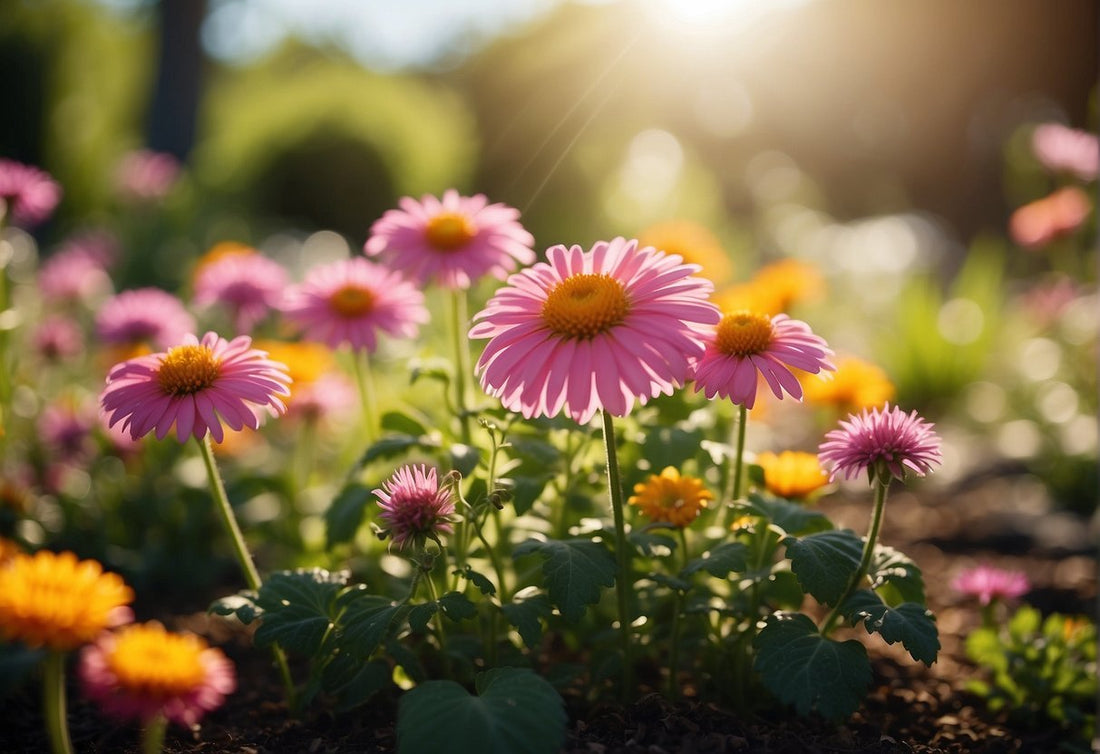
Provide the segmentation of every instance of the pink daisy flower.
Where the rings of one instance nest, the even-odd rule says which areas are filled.
[[[94,318],[97,337],[106,344],[128,346],[147,344],[160,348],[166,348],[180,341],[185,335],[195,330],[195,319],[186,309],[180,300],[168,292],[155,288],[140,288],[119,293],[104,303]]]
[[[1070,173],[1085,181],[1095,180],[1100,170],[1100,145],[1096,134],[1052,122],[1040,125],[1035,128],[1032,137],[1032,147],[1034,155],[1045,168],[1050,171]]]
[[[751,410],[755,404],[759,375],[779,400],[785,393],[797,400],[802,400],[803,388],[791,369],[799,369],[816,375],[823,370],[836,371],[828,359],[833,353],[822,338],[814,334],[806,323],[789,318],[786,314],[768,315],[745,310],[724,315],[716,327],[707,335],[705,352],[692,369],[696,392],[703,391],[708,399],[720,397]]]
[[[417,336],[420,324],[428,322],[429,315],[424,303],[424,294],[397,273],[360,257],[325,264],[310,271],[302,284],[290,288],[281,307],[286,317],[301,329],[305,338],[337,348],[344,343],[372,354],[376,349],[379,330],[395,337],[412,338]]]
[[[385,526],[380,536],[391,536],[394,544],[400,549],[411,543],[421,547],[427,538],[437,541],[440,533],[451,534],[453,530],[449,516],[455,511],[449,486],[439,487],[436,469],[421,465],[400,467],[379,489],[373,490],[373,494],[379,499],[380,517]]]
[[[46,361],[55,362],[74,358],[82,353],[84,346],[82,333],[78,324],[70,318],[55,315],[51,315],[42,320],[35,328],[32,335],[32,342],[34,350]]]
[[[38,272],[37,286],[45,300],[60,303],[88,303],[111,292],[112,286],[106,267],[110,252],[107,237],[72,238],[45,260]]]
[[[91,451],[91,436],[96,420],[96,412],[88,407],[75,404],[72,400],[65,400],[50,405],[44,408],[37,422],[38,432],[45,446],[52,450],[51,460],[73,462],[86,457]]]
[[[194,305],[201,307],[219,304],[230,310],[237,334],[248,334],[280,301],[289,282],[286,270],[278,263],[256,252],[227,254],[205,264],[199,269],[194,282]]]
[[[484,390],[527,418],[557,415],[563,408],[577,423],[585,424],[600,408],[618,417],[628,414],[636,398],[641,403],[684,384],[692,360],[703,353],[703,329],[719,320],[718,310],[706,299],[713,288],[711,282],[693,275],[700,267],[682,263],[682,258],[620,238],[596,243],[590,251],[558,244],[547,250],[547,260],[514,274],[477,315],[469,337],[490,339],[476,366]]]
[[[179,161],[171,154],[142,149],[129,152],[119,161],[115,174],[115,185],[120,196],[126,200],[138,202],[151,202],[161,200],[169,194],[177,182],[181,170]]]
[[[155,430],[157,439],[163,439],[175,425],[177,439],[182,443],[191,435],[201,441],[208,432],[217,443],[224,440],[223,423],[233,429],[258,428],[262,408],[274,415],[282,414],[286,407],[280,398],[288,396],[290,379],[283,364],[268,359],[266,352],[251,348],[251,339],[244,335],[228,341],[208,331],[200,341],[192,333],[185,336],[182,343],[165,352],[136,357],[112,367],[99,400],[112,428],[120,422],[135,440]]]
[[[923,476],[942,462],[939,436],[933,431],[933,425],[919,417],[915,411],[909,414],[887,403],[882,409],[865,410],[840,422],[840,427],[827,433],[818,453],[823,468],[830,473],[830,482],[841,475],[848,480],[866,470],[871,482],[888,474],[898,479],[904,479],[907,470]]]
[[[977,597],[982,606],[990,605],[994,600],[1014,600],[1027,593],[1031,587],[1029,580],[1023,572],[1005,570],[984,564],[967,569],[958,574],[952,583],[952,588],[965,595]]]
[[[156,621],[126,626],[113,632],[106,632],[81,651],[78,672],[84,694],[98,704],[103,711],[116,718],[146,723],[161,715],[169,721],[186,726],[195,725],[208,712],[221,706],[226,696],[236,689],[235,669],[220,649],[209,647],[205,640],[195,635],[169,632]]]
[[[426,194],[419,202],[407,196],[399,200],[400,210],[389,210],[372,225],[370,237],[363,248],[367,256],[381,256],[388,264],[419,284],[434,282],[451,289],[466,289],[486,274],[502,280],[519,265],[534,262],[533,238],[518,221],[519,211],[501,203],[489,204],[484,194],[466,198],[451,189],[444,192],[441,200]]]
[[[23,164],[12,160],[0,159],[0,220],[9,212],[13,223],[25,227],[29,227],[39,224],[50,216],[60,200],[62,192],[60,185],[51,178],[49,174],[35,167]]]

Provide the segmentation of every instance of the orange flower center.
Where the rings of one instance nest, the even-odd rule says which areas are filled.
[[[335,311],[345,317],[358,317],[369,313],[375,305],[375,298],[372,292],[368,289],[352,285],[347,285],[335,291],[330,298],[330,304]]]
[[[107,657],[108,666],[118,680],[118,685],[130,693],[161,699],[186,694],[202,685],[205,677],[205,669],[201,661],[201,654],[206,647],[202,640],[191,635],[169,633],[157,623],[130,626],[118,632],[114,647]]]
[[[175,396],[191,395],[208,388],[214,384],[220,374],[220,361],[214,357],[212,349],[204,345],[186,345],[171,348],[162,360],[157,375],[158,382],[165,393]]]
[[[749,311],[742,311],[725,315],[718,325],[715,345],[720,352],[729,356],[747,356],[765,351],[771,342],[773,333],[770,317]]]
[[[556,285],[549,293],[541,311],[542,319],[552,331],[564,337],[580,339],[589,339],[616,326],[623,321],[630,308],[630,304],[622,284],[607,274],[590,274],[573,275]]]
[[[443,251],[449,251],[462,246],[474,238],[477,232],[477,228],[471,220],[463,214],[451,212],[443,212],[429,219],[425,229],[425,235],[429,243],[436,248]]]

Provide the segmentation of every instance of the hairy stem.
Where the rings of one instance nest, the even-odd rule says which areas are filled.
[[[827,636],[832,631],[841,616],[841,609],[844,604],[859,587],[869,570],[876,543],[881,526],[886,497],[891,477],[887,474],[879,474],[876,483],[874,493],[874,506],[869,531],[864,544],[861,560],[857,569],[841,597],[827,617],[821,629],[821,636]]]

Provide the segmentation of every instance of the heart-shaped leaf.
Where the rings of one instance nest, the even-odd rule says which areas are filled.
[[[791,563],[791,569],[805,590],[822,603],[833,605],[840,599],[857,569],[862,555],[863,542],[852,530],[838,530],[817,533],[800,538],[791,537],[785,538],[786,554]]]
[[[889,645],[899,641],[914,659],[930,665],[935,662],[940,646],[937,629],[933,615],[924,605],[910,602],[894,607],[887,606],[876,593],[868,590],[859,590],[844,602],[841,611],[853,625],[862,620],[868,633],[878,633]]]

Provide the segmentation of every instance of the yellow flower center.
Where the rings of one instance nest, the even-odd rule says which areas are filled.
[[[200,658],[207,645],[196,636],[169,633],[158,623],[128,626],[117,633],[114,647],[107,657],[107,665],[118,680],[118,685],[130,693],[161,699],[186,694],[203,684],[206,672]]]
[[[329,300],[333,309],[341,315],[349,318],[362,316],[370,312],[375,304],[375,298],[372,292],[368,289],[352,285],[347,285],[337,290],[331,295]]]
[[[611,276],[604,274],[580,274],[568,278],[556,285],[549,293],[541,311],[542,319],[553,332],[568,338],[589,339],[616,326],[623,321],[630,308],[630,304],[622,284]]]
[[[175,396],[189,395],[202,391],[214,384],[220,374],[220,361],[214,357],[213,351],[209,347],[201,345],[187,345],[171,348],[162,360],[156,377],[161,387],[167,394]]]
[[[471,220],[463,214],[451,212],[443,212],[429,219],[425,229],[425,235],[429,243],[436,248],[443,251],[449,251],[462,246],[467,243],[476,236],[477,228]]]
[[[655,522],[666,522],[678,527],[687,527],[714,496],[703,485],[702,480],[689,476],[681,476],[675,467],[667,467],[658,475],[650,475],[646,481],[635,485],[634,494],[628,501],[631,505],[638,506],[646,516]]]
[[[715,345],[720,352],[730,356],[747,356],[763,352],[771,343],[773,332],[770,318],[766,315],[748,311],[742,311],[725,315],[718,325]]]

